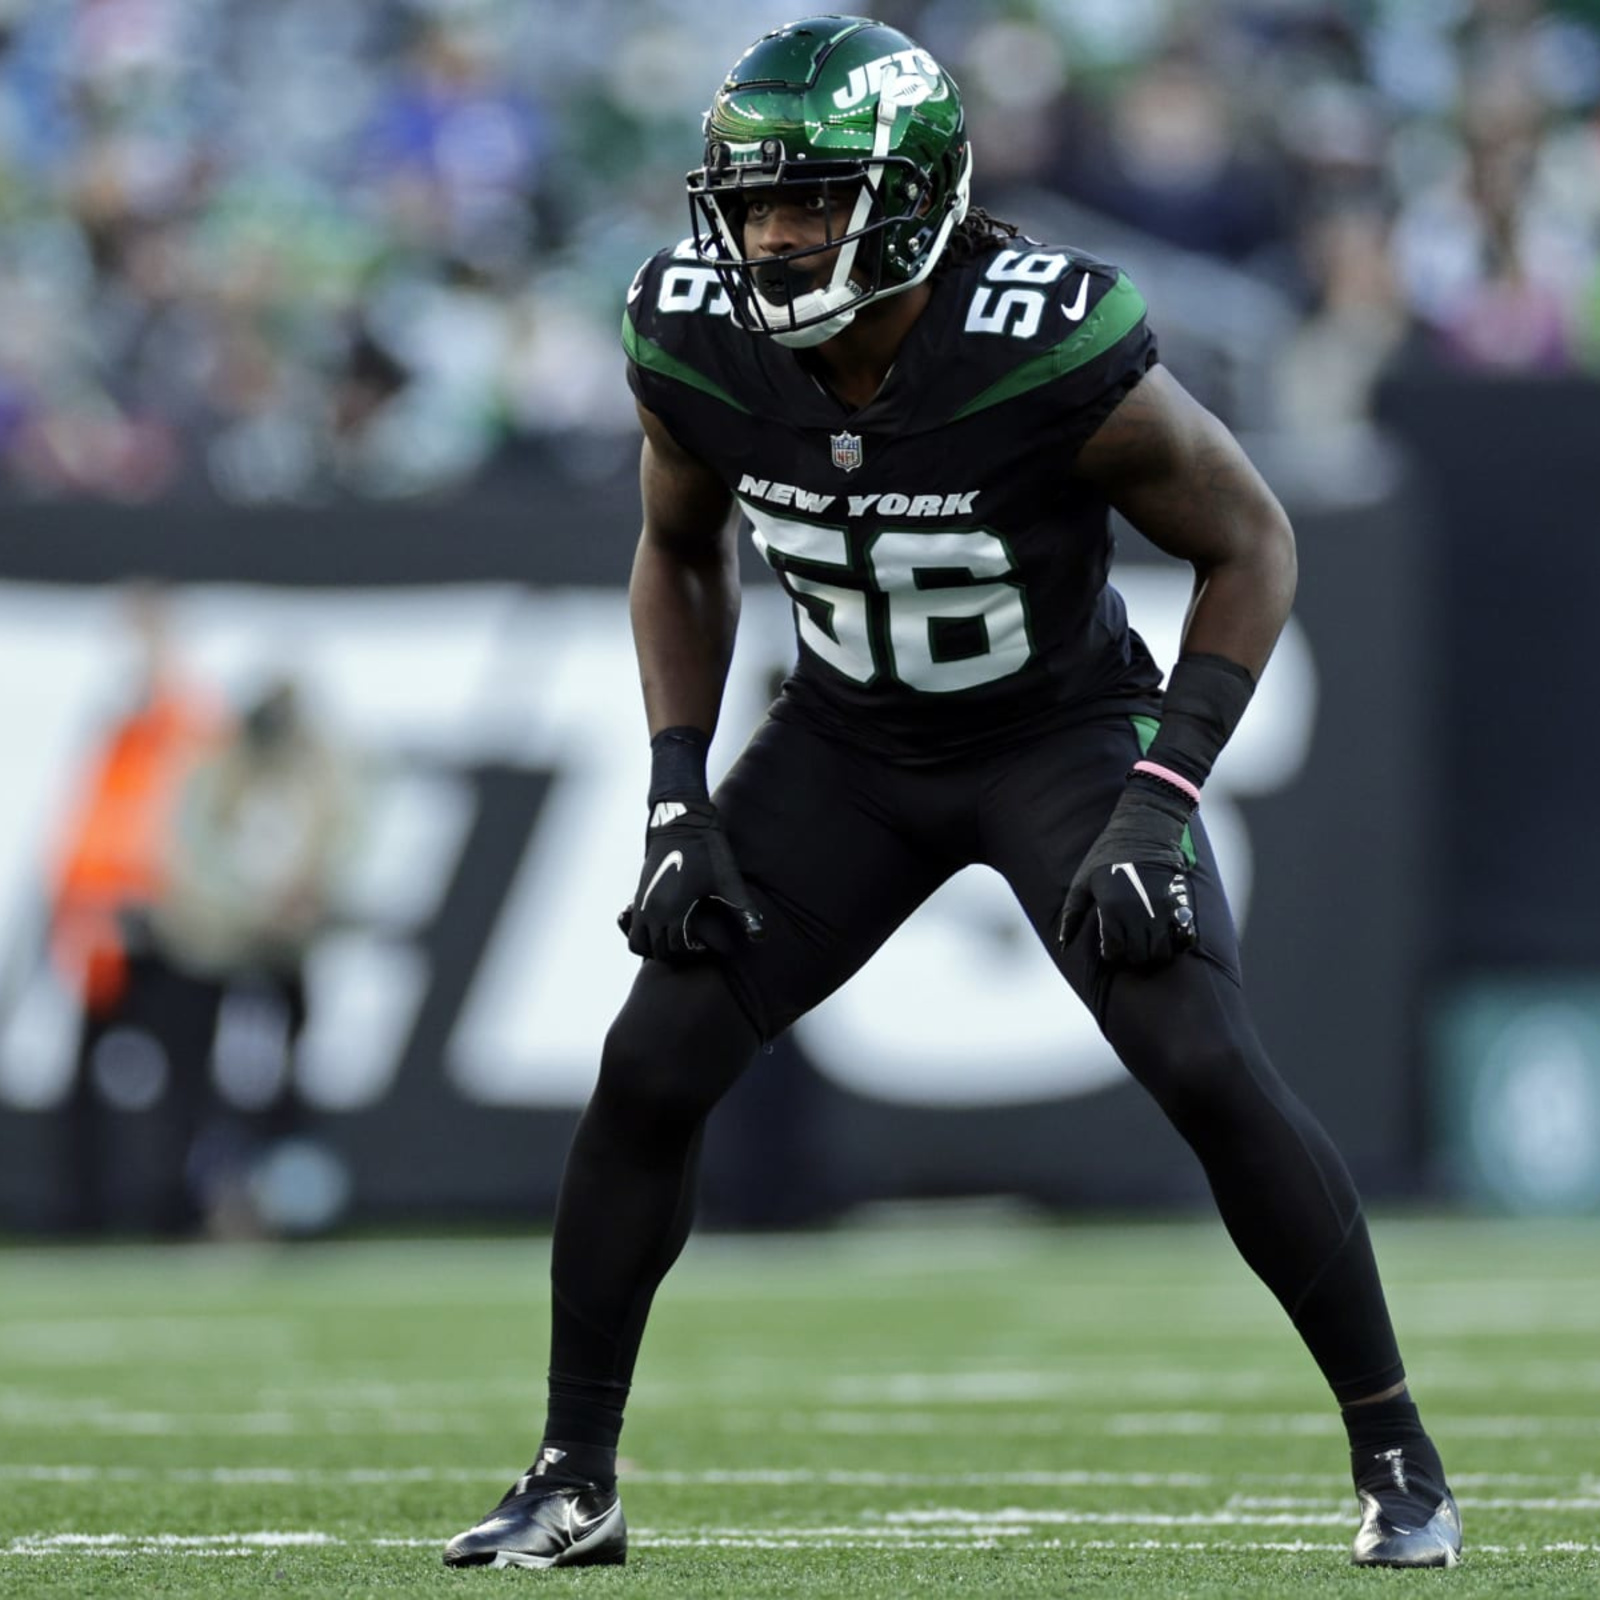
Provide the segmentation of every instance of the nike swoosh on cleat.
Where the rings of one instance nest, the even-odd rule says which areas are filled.
[[[592,1518],[586,1520],[579,1517],[575,1506],[569,1503],[568,1510],[569,1531],[576,1542],[588,1537],[614,1519],[619,1509],[618,1503],[614,1503]]]
[[[1119,862],[1112,865],[1111,872],[1113,876],[1120,872],[1125,874],[1135,889],[1148,915],[1153,919],[1155,914],[1150,899],[1134,864],[1130,862]]]
[[[651,894],[668,870],[682,870],[684,858],[681,851],[674,850],[664,858],[651,879],[639,901],[638,909],[642,911]]]

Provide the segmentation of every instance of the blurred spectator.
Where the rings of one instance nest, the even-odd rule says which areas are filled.
[[[294,1083],[294,1054],[307,1019],[305,964],[313,943],[333,918],[335,881],[353,819],[350,763],[308,717],[295,682],[281,677],[269,683],[241,716],[232,734],[190,769],[175,817],[165,891],[151,913],[152,944],[169,983],[181,986],[210,1025],[201,1059],[173,1066],[210,1083],[189,1136],[184,1172],[192,1200],[211,1231],[234,1233],[276,1227],[272,1197],[261,1191],[262,1174],[277,1144],[303,1135],[303,1108]]]
[[[109,1119],[149,1110],[176,1086],[170,1062],[202,1045],[193,1028],[193,1008],[166,992],[165,967],[151,934],[151,915],[168,890],[173,821],[188,775],[220,732],[220,714],[211,696],[189,682],[176,665],[167,598],[155,587],[139,586],[127,598],[125,614],[134,656],[128,705],[113,718],[95,755],[61,841],[52,904],[50,952],[69,989],[81,1002],[82,1022],[69,1110],[68,1184],[74,1225],[95,1231],[112,1223],[117,1206],[108,1148]],[[181,1183],[170,1179],[145,1221],[169,1226],[182,1214]]]
[[[1063,190],[1099,211],[1182,248],[1246,264],[1282,242],[1286,233],[1282,162],[1255,148],[1240,114],[1240,100],[1214,70],[1198,59],[1175,56],[1158,60],[1121,83],[1107,106],[1069,131],[1054,177]]]
[[[1378,381],[1406,340],[1412,322],[1389,256],[1389,219],[1378,203],[1345,202],[1307,224],[1302,236],[1303,268],[1311,291],[1308,312],[1284,351],[1278,376],[1279,418],[1285,428],[1313,437],[1364,422]]]
[[[151,909],[166,892],[172,819],[190,769],[218,736],[221,718],[213,697],[188,682],[175,659],[168,602],[159,588],[139,584],[127,594],[124,611],[133,655],[127,704],[114,716],[94,757],[79,800],[70,813],[60,850],[51,939],[55,963],[91,1015],[105,1015],[117,1005],[127,988],[129,952],[141,943]]]
[[[186,774],[167,850],[166,884],[152,911],[152,931],[169,958],[192,973],[224,978],[253,973],[283,989],[297,1018],[303,1017],[301,968],[307,949],[330,917],[334,878],[351,819],[350,773],[343,755],[309,720],[294,681],[282,678],[270,682],[243,714],[229,737],[217,742]]]
[[[1596,263],[1595,219],[1553,193],[1547,163],[1547,109],[1526,73],[1522,49],[1509,42],[1481,79],[1467,84],[1460,103],[1460,151],[1446,176],[1411,199],[1397,229],[1397,258],[1418,312],[1444,355],[1465,365],[1502,370],[1561,372],[1576,369],[1583,355],[1582,298]],[[1589,181],[1600,185],[1599,160]]]
[[[473,26],[460,20],[424,19],[400,70],[381,91],[364,142],[364,175],[377,197],[391,239],[491,271],[525,262],[537,236],[535,208],[547,138],[541,112],[508,77],[500,61],[495,27],[485,15]]]

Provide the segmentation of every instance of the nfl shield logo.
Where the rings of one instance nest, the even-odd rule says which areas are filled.
[[[846,472],[854,471],[862,465],[863,457],[862,438],[846,431],[830,436],[833,465]]]

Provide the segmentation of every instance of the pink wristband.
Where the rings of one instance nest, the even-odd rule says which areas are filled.
[[[1196,805],[1200,804],[1201,790],[1181,775],[1167,768],[1147,760],[1140,760],[1134,764],[1131,770],[1149,775],[1173,787],[1185,795]]]

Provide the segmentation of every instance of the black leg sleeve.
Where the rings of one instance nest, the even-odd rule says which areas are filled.
[[[1118,973],[1102,992],[1100,1019],[1108,1040],[1135,1078],[1146,1088],[1201,1161],[1225,1226],[1244,1258],[1283,1305],[1340,1402],[1371,1396],[1404,1378],[1403,1368],[1356,1190],[1347,1169],[1321,1125],[1275,1073],[1256,1034],[1238,984],[1211,962],[1186,955],[1154,974]]]
[[[758,1046],[757,1034],[713,964],[673,968],[647,961],[606,1040],[597,1087],[575,1133],[558,1202],[552,1251],[553,1316],[550,1372],[564,1395],[577,1388],[610,1395],[618,1419],[655,1289],[680,1253],[691,1228],[700,1137],[708,1113],[738,1078]],[[547,1437],[584,1437],[594,1430],[565,1414],[550,1417]]]

